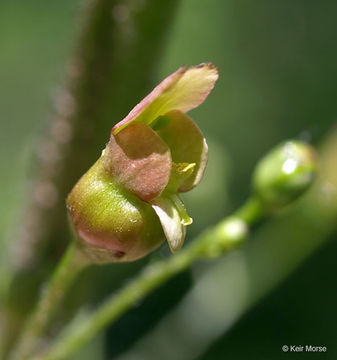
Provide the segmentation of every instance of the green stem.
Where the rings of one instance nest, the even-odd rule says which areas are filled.
[[[229,224],[240,222],[246,227],[258,220],[256,206],[246,204],[239,210],[234,217],[228,218],[203,233],[192,243],[178,254],[172,256],[168,259],[149,266],[144,270],[140,276],[123,288],[119,293],[108,300],[97,310],[82,321],[73,325],[66,329],[57,342],[52,347],[35,359],[42,360],[58,360],[67,359],[105,327],[119,319],[134,303],[142,299],[153,290],[170,278],[189,267],[196,260],[203,257],[212,257],[221,255],[230,250],[237,241],[242,239],[248,233],[244,231],[240,234],[237,232],[229,231],[230,228]]]
[[[26,359],[34,350],[51,320],[60,303],[62,302],[67,291],[79,273],[83,268],[89,265],[88,261],[80,251],[75,243],[71,243],[68,247],[45,290],[44,291],[34,311],[28,320],[19,339],[18,344],[10,357],[12,359]]]
[[[237,217],[250,224],[260,219],[264,216],[264,212],[263,207],[261,203],[257,197],[253,196],[243,205],[243,206],[234,213],[234,216]]]

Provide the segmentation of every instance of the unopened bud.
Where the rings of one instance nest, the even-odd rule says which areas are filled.
[[[317,172],[317,155],[314,149],[309,145],[303,142],[297,141],[288,141],[279,145],[271,151],[258,163],[253,176],[253,190],[255,195],[267,210],[275,210],[290,203],[299,197],[302,193],[308,189],[313,182]]]

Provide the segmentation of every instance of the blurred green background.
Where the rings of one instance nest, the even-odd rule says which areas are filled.
[[[250,175],[257,160],[274,145],[288,138],[301,138],[317,144],[337,120],[337,40],[337,1],[289,0],[256,1],[240,0],[181,0],[164,45],[157,73],[157,82],[183,64],[192,65],[210,60],[219,67],[220,77],[214,91],[203,105],[190,113],[205,133],[210,149],[209,166],[201,186],[185,196],[186,204],[195,223],[187,231],[190,240],[208,225],[215,223],[242,203],[250,192]],[[336,250],[335,232],[321,248],[276,288],[266,285],[263,278],[255,284],[263,289],[259,295],[249,296],[250,286],[241,283],[244,257],[250,250],[237,251],[214,265],[203,263],[172,280],[140,304],[78,355],[78,359],[120,358],[131,359],[248,359],[284,359],[290,357],[309,359],[337,359],[337,323]],[[66,61],[72,53],[78,29],[78,14],[82,1],[13,0],[0,2],[0,137],[1,181],[0,234],[3,249],[9,244],[27,194],[27,184],[33,173],[32,165],[38,140],[50,120],[53,99],[62,80]],[[206,307],[230,312],[224,323],[210,310],[202,316],[194,311],[207,292],[208,283],[214,276],[218,291],[215,296],[208,295]],[[280,350],[283,344],[328,346],[328,352],[323,354],[285,354]],[[165,245],[151,257],[157,259],[167,255],[168,251]],[[106,282],[115,277],[113,268],[108,268]],[[245,295],[239,293],[233,297],[238,288],[244,289]],[[127,278],[126,264],[120,272]],[[111,126],[120,120],[112,118]],[[294,266],[289,259],[289,272]],[[123,114],[131,110],[125,107]],[[267,267],[266,273],[274,271]]]

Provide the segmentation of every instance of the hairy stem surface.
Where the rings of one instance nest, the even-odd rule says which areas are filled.
[[[67,291],[81,270],[90,264],[88,261],[80,251],[75,243],[72,243],[68,248],[56,269],[50,281],[44,290],[38,303],[32,314],[28,319],[17,345],[10,359],[25,359],[31,354],[39,343],[48,325],[51,321],[58,307],[66,295]]]

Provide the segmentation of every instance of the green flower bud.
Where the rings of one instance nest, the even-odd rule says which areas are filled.
[[[317,170],[317,155],[314,149],[309,145],[303,142],[297,141],[288,141],[279,145],[270,152],[258,163],[253,176],[253,190],[255,194],[260,201],[263,207],[267,210],[275,210],[290,203],[299,197],[312,183],[315,177]]]
[[[185,227],[192,222],[178,193],[188,191],[201,181],[207,162],[207,145],[203,135],[195,123],[186,113],[203,102],[211,91],[218,76],[217,69],[209,63],[186,69],[182,67],[163,81],[128,114],[126,118],[113,127],[109,142],[96,163],[79,181],[68,196],[67,205],[76,239],[86,254],[96,263],[130,261],[143,257],[160,245],[166,238],[172,252],[178,251],[183,244],[186,232]]]

